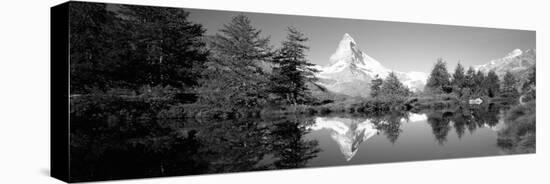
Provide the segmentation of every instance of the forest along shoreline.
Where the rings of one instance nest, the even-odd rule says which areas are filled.
[[[507,145],[509,149],[518,152],[535,152],[535,96],[535,65],[530,69],[527,77],[520,77],[508,72],[500,78],[494,71],[485,73],[470,67],[466,71],[459,63],[453,74],[449,73],[443,59],[437,59],[423,91],[411,92],[392,72],[385,78],[378,77],[371,81],[371,89],[367,98],[353,97],[333,93],[317,83],[316,70],[306,58],[308,37],[294,27],[288,27],[286,40],[282,40],[279,48],[271,47],[269,37],[262,37],[260,29],[254,27],[246,15],[237,15],[214,35],[205,35],[206,30],[202,25],[188,20],[188,13],[181,9],[119,5],[115,8],[107,8],[105,4],[91,4],[75,2],[71,4],[70,32],[71,36],[71,63],[70,106],[72,137],[85,132],[123,129],[138,137],[142,135],[140,128],[173,126],[178,127],[184,125],[139,125],[137,120],[159,120],[150,123],[162,123],[164,119],[199,119],[208,120],[287,115],[321,115],[333,113],[382,114],[398,110],[416,112],[428,109],[459,108],[483,108],[493,104],[509,106],[505,119],[508,128],[500,133],[499,144]],[[156,34],[163,31],[170,34]]]

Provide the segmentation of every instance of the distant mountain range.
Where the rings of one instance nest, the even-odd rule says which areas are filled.
[[[385,67],[378,61],[361,50],[351,36],[345,33],[335,52],[331,56],[329,60],[330,64],[326,66],[315,66],[320,72],[316,75],[319,79],[318,84],[331,92],[353,97],[369,97],[370,92],[371,82],[377,75],[381,78],[385,78],[390,72],[394,72],[402,83],[408,87],[412,91],[419,91],[423,90],[428,77],[427,73],[413,71],[403,72],[389,69]],[[536,58],[534,49],[523,51],[516,49],[511,52],[502,58],[492,60],[483,65],[474,66],[475,70],[480,70],[486,73],[493,69],[501,78],[508,70],[520,77],[524,76],[527,70],[535,64]]]
[[[523,51],[519,49],[515,49],[502,58],[494,59],[487,63],[483,65],[479,65],[474,67],[475,69],[486,73],[490,71],[494,71],[498,76],[502,78],[507,71],[509,71],[516,75],[521,76],[530,68],[535,65],[536,61],[536,53],[535,49],[530,49]]]

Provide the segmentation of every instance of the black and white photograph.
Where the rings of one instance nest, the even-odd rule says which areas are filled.
[[[78,2],[69,2],[68,6],[69,48],[69,180],[73,182],[167,176],[193,175],[365,164],[536,153],[536,31],[348,19],[195,9]]]
[[[0,7],[2,58],[0,63],[1,97],[0,158],[0,183],[114,183],[129,184],[156,183],[223,184],[348,183],[486,183],[544,183],[548,169],[548,108],[548,49],[550,41],[550,23],[546,20],[550,12],[542,1],[487,0],[483,1],[392,0],[380,1],[212,0],[26,0],[5,2]]]

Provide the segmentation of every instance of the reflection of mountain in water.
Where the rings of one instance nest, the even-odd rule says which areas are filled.
[[[389,120],[392,118],[378,119],[366,119],[356,118],[358,119],[334,117],[329,118],[323,117],[317,117],[314,124],[309,127],[312,130],[328,129],[331,133],[331,138],[338,143],[340,150],[347,161],[350,161],[354,156],[358,150],[360,144],[373,136],[382,132],[386,134],[391,134],[385,127],[391,124],[399,124],[406,121],[411,122],[426,120],[426,115],[422,114],[414,114],[408,114],[408,118],[400,118],[398,117],[396,122]]]
[[[502,106],[491,104],[443,109],[427,109],[417,112],[396,111],[380,114],[340,114],[345,117],[268,117],[264,119],[246,118],[221,120],[165,119],[156,119],[156,113],[150,113],[149,106],[132,105],[115,101],[108,105],[114,107],[108,111],[97,112],[95,107],[78,109],[71,112],[74,122],[71,128],[71,153],[72,181],[144,177],[184,175],[292,168],[326,165],[346,165],[340,160],[333,159],[333,152],[322,153],[321,147],[334,150],[339,149],[346,161],[350,161],[357,154],[360,144],[370,139],[369,150],[384,158],[386,144],[406,149],[417,146],[408,141],[403,141],[395,144],[402,132],[407,132],[407,138],[416,137],[423,142],[411,142],[442,151],[430,153],[434,158],[449,157],[445,147],[433,148],[433,141],[426,141],[430,131],[441,146],[451,145],[448,149],[459,146],[465,150],[464,154],[485,155],[496,154],[491,147],[498,146],[507,153],[534,152],[534,129],[529,131],[531,137],[524,138],[519,135],[524,127],[515,123],[525,121],[521,118],[511,122],[502,116]],[[410,157],[405,155],[397,160],[415,160],[422,151],[412,148]],[[347,164],[376,162],[388,160],[370,157],[369,159],[356,160]],[[474,134],[475,129],[483,127],[498,130],[498,136],[486,131]],[[459,140],[446,142],[448,133],[454,129]],[[326,131],[337,144],[320,141],[319,136],[326,136]],[[471,137],[460,143],[460,137],[470,130]],[[521,113],[531,113],[534,126],[534,106]],[[417,124],[404,126],[405,122],[418,122]],[[94,99],[95,104],[107,104]],[[498,137],[498,145],[491,141]],[[320,130],[324,133],[310,133]],[[480,142],[472,145],[472,140]],[[381,136],[371,140],[374,135]],[[476,149],[475,153],[468,149]],[[382,141],[385,136],[388,141]],[[392,152],[386,154],[401,154]],[[481,145],[487,146],[485,150]],[[123,111],[128,113],[119,114]]]
[[[343,118],[325,118],[319,117],[315,119],[315,124],[310,129],[315,130],[327,129],[331,131],[331,136],[338,144],[342,153],[347,161],[351,160],[356,153],[360,144],[364,141],[370,138],[379,132],[376,130],[374,124],[367,120],[363,121],[351,119]]]

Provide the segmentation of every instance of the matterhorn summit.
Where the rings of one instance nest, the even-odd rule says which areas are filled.
[[[354,39],[347,32],[340,41],[336,50],[329,59],[330,63],[328,66],[316,66],[320,71],[317,76],[320,80],[320,84],[324,86],[328,89],[334,92],[352,96],[369,97],[370,85],[371,81],[377,76],[381,78],[385,78],[392,71],[396,74],[403,84],[407,86],[413,91],[417,91],[422,89],[427,78],[427,74],[420,72],[410,72],[406,73],[392,70],[383,66],[379,61],[368,55],[360,49]]]
[[[381,77],[385,77],[390,71],[390,70],[382,66],[378,61],[361,51],[357,46],[354,40],[350,35],[346,33],[341,40],[337,49],[335,53],[331,55],[329,60],[332,65],[331,65],[330,69],[335,69],[332,72],[344,69],[347,67],[351,67],[359,69],[367,70],[374,74],[385,75]]]

